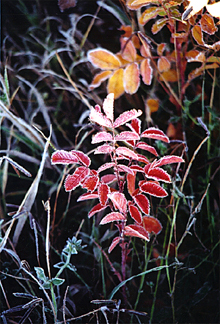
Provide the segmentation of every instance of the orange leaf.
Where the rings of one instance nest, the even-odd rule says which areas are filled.
[[[164,43],[162,43],[158,45],[157,48],[157,53],[159,56],[163,56],[162,55],[166,46],[166,44]]]
[[[124,92],[123,78],[124,74],[124,70],[123,69],[119,69],[114,72],[114,73],[110,78],[108,82],[108,87],[107,85],[108,91],[108,93],[114,93],[114,98],[116,99],[120,97]]]
[[[161,7],[152,6],[152,7],[146,9],[142,14],[139,19],[139,23],[142,25],[146,24],[147,22],[153,18],[155,18],[159,13],[160,11],[161,13]]]
[[[160,72],[164,72],[169,70],[171,65],[169,60],[164,56],[163,56],[159,58],[157,63],[158,67],[158,69]]]
[[[203,31],[209,34],[210,35],[216,34],[215,33],[218,29],[215,24],[214,21],[213,17],[208,14],[203,14],[200,21],[201,26],[202,30]]]
[[[172,69],[171,69],[167,71],[166,71],[162,73],[161,72],[160,79],[160,80],[164,81],[164,80],[168,82],[176,82],[178,80],[178,76],[176,70]]]
[[[137,63],[131,63],[133,64],[129,64],[124,71],[124,79],[123,77],[124,84],[124,88],[127,93],[132,94],[136,93],[137,89],[138,90],[140,83],[139,71],[139,67]]]
[[[153,72],[153,70],[150,64],[150,59],[145,59],[141,62],[140,66],[140,70],[143,81],[146,85],[150,85],[152,80]]]
[[[203,52],[196,50],[191,50],[186,53],[186,57],[188,62],[205,62],[206,58],[204,52]]]
[[[150,3],[158,3],[158,0],[128,0],[126,4],[126,5],[129,9],[134,10],[138,9]]]
[[[117,56],[105,49],[98,48],[96,49],[90,50],[88,53],[88,60],[95,66],[101,69],[106,70],[116,69],[120,67],[121,65],[121,63]]]
[[[122,54],[121,54],[123,59],[128,61],[129,62],[134,62],[136,58],[137,53],[134,45],[132,41],[127,41],[126,37],[125,39],[124,37],[121,41]]]
[[[168,18],[164,18],[157,20],[153,25],[151,29],[151,30],[153,34],[157,34],[166,24],[168,20]]]
[[[150,98],[152,99],[147,99],[147,107],[150,112],[151,113],[156,112],[158,110],[159,106],[159,101],[158,99],[154,99]]]
[[[204,45],[204,43],[202,31],[201,27],[197,25],[195,25],[192,29],[192,35],[196,42],[200,45]]]
[[[105,81],[105,80],[109,78],[109,77],[112,73],[113,72],[109,70],[107,71],[102,71],[102,72],[95,75],[95,77],[94,77],[92,82],[89,87],[89,90],[93,90],[95,88],[99,87],[101,83]]]

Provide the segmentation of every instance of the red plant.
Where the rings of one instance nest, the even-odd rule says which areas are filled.
[[[103,225],[114,221],[119,233],[113,240],[108,250],[109,254],[119,243],[122,249],[122,269],[123,279],[125,279],[125,263],[128,252],[128,243],[126,243],[126,236],[137,237],[149,242],[152,232],[156,235],[160,233],[162,226],[157,218],[150,216],[150,203],[147,196],[149,195],[161,198],[168,196],[167,191],[161,186],[160,182],[171,183],[171,176],[161,167],[168,164],[185,162],[180,156],[165,156],[150,162],[140,151],[145,151],[149,152],[156,157],[159,157],[156,149],[142,140],[145,138],[159,140],[169,143],[168,137],[160,130],[154,127],[149,128],[141,133],[141,121],[137,118],[143,113],[139,110],[133,109],[122,113],[119,117],[114,120],[114,110],[113,106],[114,96],[111,92],[104,101],[102,113],[100,106],[96,105],[95,108],[91,108],[90,117],[91,122],[98,124],[101,128],[99,132],[94,135],[92,139],[92,144],[99,144],[95,150],[94,154],[108,154],[110,158],[110,162],[106,162],[96,170],[91,169],[91,160],[87,155],[80,151],[73,150],[69,152],[60,149],[52,154],[52,164],[75,164],[76,168],[73,174],[69,174],[66,178],[65,183],[65,191],[71,191],[80,186],[87,191],[78,198],[78,201],[92,199],[98,199],[98,203],[89,211],[88,217],[91,217],[102,210],[109,210],[99,224]],[[123,125],[127,126],[128,130],[120,130]],[[130,214],[133,224],[129,219]]]

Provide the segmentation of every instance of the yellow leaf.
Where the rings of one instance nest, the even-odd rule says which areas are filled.
[[[124,79],[123,77],[124,83],[124,88],[127,93],[132,94],[136,93],[137,89],[138,90],[140,83],[139,71],[139,67],[137,63],[131,63],[133,64],[129,64],[124,71]]]
[[[125,38],[124,37],[121,41],[122,54],[121,54],[123,59],[128,61],[129,62],[134,62],[136,58],[137,53],[134,45],[132,41]]]
[[[133,10],[135,10],[147,5],[147,4],[152,3],[159,3],[159,1],[157,0],[152,0],[154,1],[150,0],[127,0],[126,6],[130,9]]]
[[[124,92],[123,78],[124,74],[124,70],[120,68],[121,69],[116,70],[110,78],[108,82],[108,87],[107,85],[108,93],[114,93],[114,95],[115,99],[119,98]]]
[[[157,20],[153,25],[151,29],[151,30],[153,34],[157,34],[166,24],[168,20],[168,18],[164,18]]]
[[[93,90],[95,88],[99,87],[101,83],[105,81],[105,80],[109,78],[109,77],[112,73],[112,71],[108,71],[110,70],[106,71],[102,71],[102,72],[95,75],[95,77],[94,77],[92,82],[89,87],[89,90]]]
[[[98,49],[90,50],[88,53],[88,59],[94,66],[104,70],[108,70],[115,69],[119,68],[121,65],[121,63],[117,56],[105,49],[104,49],[96,48]]]

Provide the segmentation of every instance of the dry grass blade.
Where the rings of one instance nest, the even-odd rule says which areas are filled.
[[[50,140],[50,135],[45,145],[40,166],[36,177],[28,191],[25,196],[17,212],[14,217],[20,213],[21,211],[25,211],[24,212],[21,218],[20,217],[16,226],[13,238],[13,243],[16,245],[28,215],[31,210],[37,194],[40,181],[43,171],[45,163],[47,156],[47,151],[49,146]]]

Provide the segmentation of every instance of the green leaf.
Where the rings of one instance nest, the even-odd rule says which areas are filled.
[[[51,281],[51,283],[55,285],[56,286],[58,286],[64,283],[65,279],[57,278],[52,278]]]
[[[40,267],[34,267],[34,268],[36,272],[37,278],[45,283],[49,282],[48,281],[48,278],[45,276],[44,269]]]

